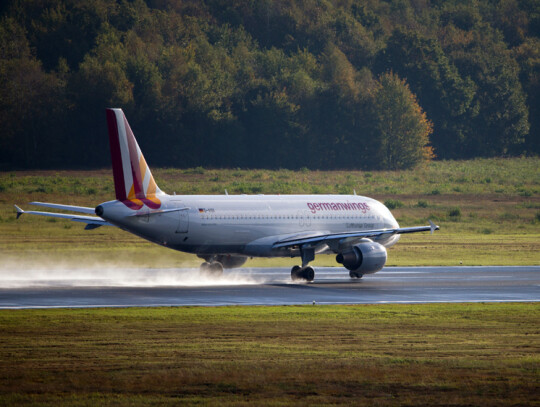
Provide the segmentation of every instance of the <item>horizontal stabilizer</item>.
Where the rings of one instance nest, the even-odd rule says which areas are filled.
[[[85,223],[89,226],[90,225],[96,225],[86,229],[93,229],[100,226],[114,226],[114,225],[99,217],[95,216],[86,216],[70,214],[36,211],[24,211],[16,205],[14,206],[17,210],[17,219],[23,214],[35,215],[52,217],[56,218],[67,219],[73,221]]]
[[[56,204],[52,203],[34,202],[30,202],[29,204],[37,206],[47,207],[48,208],[64,210],[76,212],[89,214],[94,215],[95,213],[95,208],[77,206],[69,205]]]

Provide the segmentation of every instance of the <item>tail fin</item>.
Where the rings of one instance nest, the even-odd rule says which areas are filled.
[[[124,114],[122,109],[106,109],[112,164],[116,195],[116,199],[122,202],[131,209],[138,210],[144,205],[155,210],[161,207],[161,201],[155,196],[162,193],[156,184],[153,177]]]

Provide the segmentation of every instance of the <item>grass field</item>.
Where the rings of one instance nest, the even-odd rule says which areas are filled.
[[[374,197],[388,205],[402,226],[424,225],[429,218],[440,224],[441,230],[434,235],[418,234],[403,236],[399,244],[389,251],[388,265],[540,265],[540,158],[517,158],[513,159],[482,159],[471,161],[450,161],[434,162],[414,170],[397,172],[321,171],[258,170],[160,169],[152,170],[157,182],[165,192],[181,194],[223,194],[226,188],[230,194],[253,193],[307,194],[312,193],[360,194]],[[115,198],[111,169],[91,171],[40,171],[0,173],[0,229],[4,238],[0,242],[0,253],[5,263],[26,262],[44,264],[50,261],[82,264],[100,262],[159,267],[196,266],[201,262],[196,257],[162,248],[116,229],[103,227],[92,231],[84,231],[82,225],[69,221],[27,216],[15,221],[14,202],[29,210],[25,203],[35,200],[89,206]],[[248,262],[248,266],[293,265],[294,259],[255,259]],[[335,265],[334,256],[318,256],[314,265]]]
[[[408,305],[180,308],[0,311],[0,404],[53,406],[61,403],[77,406],[106,405],[191,405],[228,406],[345,405],[470,406],[474,405],[526,406],[540,403],[538,366],[540,362],[539,322],[540,312],[538,304],[470,304]]]

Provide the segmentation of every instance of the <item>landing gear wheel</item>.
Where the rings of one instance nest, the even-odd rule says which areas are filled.
[[[221,263],[217,262],[205,262],[201,264],[200,269],[201,274],[205,275],[205,276],[217,278],[221,277],[223,274],[223,267]]]
[[[313,281],[314,279],[315,273],[313,268],[309,266],[303,270],[303,271],[302,275],[305,280],[309,282]]]
[[[349,273],[350,277],[355,279],[359,279],[363,277],[363,274],[357,273],[359,272],[351,271]]]
[[[291,278],[294,282],[295,281],[302,279],[301,275],[302,271],[301,267],[297,265],[295,265],[291,270]]]
[[[304,280],[309,282],[314,280],[314,274],[315,276],[314,270],[313,268],[309,266],[304,268],[301,268],[301,267],[297,265],[292,268],[291,273],[291,278],[293,281]]]
[[[201,264],[200,269],[200,273],[205,275],[209,273],[210,268],[210,264],[211,263],[205,262]]]
[[[212,262],[214,263],[210,263],[210,273],[212,277],[218,278],[222,276],[223,274],[223,266],[221,263],[217,262]]]

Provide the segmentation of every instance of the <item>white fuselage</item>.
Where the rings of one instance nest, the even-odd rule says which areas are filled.
[[[122,110],[116,107],[106,110],[116,200],[103,203],[94,208],[38,202],[32,204],[45,207],[81,213],[85,215],[22,210],[16,206],[18,218],[25,213],[66,219],[86,223],[85,229],[90,230],[104,226],[115,226],[155,243],[177,250],[196,254],[204,260],[200,268],[202,273],[217,277],[222,274],[224,268],[240,267],[250,257],[300,257],[301,262],[291,268],[291,280],[313,281],[315,274],[309,263],[320,253],[336,253],[336,261],[347,269],[352,279],[381,270],[387,262],[387,248],[396,243],[402,234],[437,230],[438,226],[429,220],[429,225],[400,228],[392,214],[382,203],[367,197],[352,195],[199,195],[190,196],[165,194],[158,186]]]
[[[154,210],[144,207],[136,211],[129,208],[120,201],[111,201],[100,205],[103,209],[100,216],[113,224],[153,242],[178,250],[198,254],[218,254],[223,253],[250,256],[289,256],[298,255],[294,248],[279,250],[272,249],[272,245],[278,238],[310,236],[321,234],[370,230],[399,228],[398,223],[390,212],[382,203],[370,198],[353,195],[191,195],[163,195],[158,196],[163,204],[159,210]],[[388,248],[397,242],[399,235],[383,236],[375,240]],[[319,247],[318,252],[324,252],[329,247]]]

